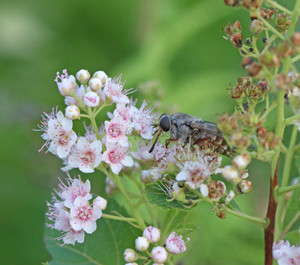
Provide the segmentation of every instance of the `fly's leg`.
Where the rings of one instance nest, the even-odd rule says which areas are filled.
[[[178,139],[167,139],[165,145],[166,148],[168,148],[169,143],[172,142],[178,141]]]
[[[192,138],[196,135],[199,130],[198,129],[194,129],[193,133],[187,138],[185,144],[182,146],[185,147],[189,142],[190,147],[191,146],[193,145]]]

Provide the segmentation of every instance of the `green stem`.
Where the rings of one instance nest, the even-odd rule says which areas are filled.
[[[300,114],[296,114],[296,115],[290,117],[285,120],[285,125],[289,125],[293,124],[296,120],[300,119]]]
[[[266,28],[271,31],[278,37],[282,40],[285,40],[285,37],[279,32],[260,15],[259,10],[257,13],[256,11],[256,16],[260,19]]]
[[[284,187],[278,188],[277,193],[278,191],[278,195],[281,195],[287,192],[292,191],[296,189],[300,188],[300,183],[297,183],[297,184]]]
[[[279,10],[280,10],[289,15],[292,15],[292,11],[289,10],[283,6],[279,4],[278,3],[271,0],[266,0],[266,3],[270,6]]]
[[[231,214],[239,217],[250,221],[254,223],[263,227],[267,227],[269,223],[268,219],[265,219],[248,215],[244,213],[237,211],[231,209],[225,206],[223,206],[224,210],[229,213]]]
[[[278,35],[273,34],[275,35],[272,35],[270,39],[267,39],[267,43],[264,48],[261,54],[262,54],[267,51],[274,41],[276,40],[277,36]]]
[[[272,110],[277,106],[277,102],[275,101],[274,100],[270,107],[267,108],[265,112],[261,117],[260,119],[261,121],[265,119]]]
[[[296,56],[291,59],[291,62],[294,63],[298,61],[299,59],[300,61],[300,54]]]
[[[118,216],[107,214],[102,214],[102,216],[103,218],[116,220],[128,222],[135,222],[135,219],[133,218]]]
[[[96,137],[99,140],[101,140],[101,136],[99,135],[99,131],[97,126],[95,118],[95,114],[92,111],[90,107],[88,109],[88,114],[94,130]]]
[[[295,30],[296,25],[298,20],[300,8],[300,1],[298,0],[296,0],[296,1],[293,11],[290,24],[288,30],[287,39],[289,40],[290,38],[293,34]]]
[[[300,212],[298,212],[288,224],[284,230],[279,237],[279,239],[282,239],[288,232],[293,225],[298,219],[300,216]]]
[[[256,56],[259,57],[259,53],[260,54],[257,47],[257,37],[255,36],[253,36],[252,40],[252,44],[253,50]]]
[[[99,113],[100,111],[106,107],[111,105],[111,103],[109,104],[104,103],[104,104],[100,106],[97,110],[94,115],[96,117]]]
[[[98,167],[99,171],[100,170],[113,181],[116,186],[122,194],[125,199],[127,202],[136,220],[136,222],[141,230],[143,230],[147,227],[146,226],[138,210],[133,204],[132,200],[127,193],[127,192],[120,180],[120,178],[119,176],[110,174],[106,169],[102,167]]]
[[[287,186],[289,179],[292,164],[294,152],[294,144],[295,146],[298,131],[296,126],[294,126],[292,133],[288,150],[285,157],[284,168],[282,177],[281,186],[282,188]],[[277,210],[275,220],[275,239],[273,240],[277,241],[282,229],[282,223],[283,215],[282,217],[285,201],[285,196],[280,196],[278,202]]]

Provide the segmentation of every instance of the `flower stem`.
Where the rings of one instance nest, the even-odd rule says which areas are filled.
[[[290,117],[285,120],[285,125],[289,125],[293,124],[296,120],[300,119],[300,114],[296,114],[296,115]]]
[[[291,59],[291,62],[294,63],[298,61],[299,59],[300,61],[300,54],[296,56]]]
[[[292,15],[292,12],[283,6],[279,4],[278,3],[271,0],[266,0],[266,3],[270,6],[274,8],[278,9],[289,15]]]
[[[300,188],[300,183],[297,183],[297,184],[284,187],[278,188],[277,192],[279,196],[280,195],[281,195],[287,192],[292,191],[296,189]]]
[[[135,219],[133,218],[118,216],[107,214],[102,214],[103,219],[104,218],[116,220],[128,222],[135,222]]]
[[[108,104],[105,103],[101,105],[94,114],[95,118],[99,113],[100,111],[106,107],[112,105],[110,104],[112,103]]]
[[[259,10],[257,13],[256,11],[256,16],[260,19],[266,28],[271,31],[278,37],[282,40],[285,40],[285,37],[279,32],[270,24],[261,16]]]
[[[92,111],[90,107],[88,109],[88,114],[94,130],[96,137],[99,140],[101,140],[101,136],[99,135],[99,131],[97,126],[95,118],[95,114]]]

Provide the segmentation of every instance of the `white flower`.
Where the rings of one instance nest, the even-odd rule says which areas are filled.
[[[151,226],[150,226],[146,228],[143,233],[143,236],[150,240],[151,243],[157,243],[160,239],[160,230],[158,228]]]
[[[200,191],[203,197],[207,197],[209,193],[209,190],[207,185],[205,184],[201,184],[200,187]]]
[[[127,154],[127,148],[117,144],[108,144],[106,145],[107,149],[103,155],[103,161],[108,164],[110,165],[111,169],[114,174],[119,174],[123,166],[132,167],[133,165],[133,159],[128,155]]]
[[[88,107],[96,107],[98,106],[100,101],[100,97],[94,92],[90,91],[91,92],[88,92],[84,95],[83,100],[84,104]]]
[[[105,83],[108,78],[108,77],[104,71],[98,71],[93,74],[93,78],[97,78],[101,80],[102,84],[106,84]]]
[[[99,196],[95,198],[93,202],[94,209],[96,207],[98,207],[101,211],[102,209],[102,211],[106,209],[107,205],[107,200]]]
[[[124,258],[126,262],[133,262],[137,260],[138,258],[138,256],[136,252],[132,249],[126,249],[123,254]]]
[[[161,171],[159,168],[153,168],[149,170],[142,170],[141,175],[142,181],[146,183],[152,182],[162,178],[163,174],[162,176]]]
[[[247,180],[243,180],[239,182],[238,185],[239,188],[242,193],[246,193],[250,191],[252,187],[252,182]]]
[[[226,205],[227,204],[234,198],[235,194],[233,190],[230,190],[230,191],[226,199],[225,200]]]
[[[73,93],[75,90],[77,86],[75,78],[73,75],[69,76],[66,69],[64,71],[63,69],[63,74],[60,75],[59,71],[58,73],[57,71],[57,75],[54,81],[56,82],[60,93],[64,96],[67,96]]]
[[[72,147],[76,141],[77,137],[76,133],[72,129],[73,124],[72,121],[64,117],[63,113],[60,111],[55,114],[53,110],[53,112],[49,114],[44,113],[43,119],[40,126],[39,125],[40,130],[44,131],[42,138],[47,141],[40,150],[42,150],[44,146],[48,146],[48,151],[56,155],[60,158],[64,158],[67,157]]]
[[[172,232],[166,240],[165,244],[166,248],[170,253],[174,254],[178,254],[182,253],[186,251],[186,246],[184,240],[183,240],[181,235],[178,236],[175,232]],[[189,242],[189,239],[188,240]]]
[[[80,117],[80,109],[75,105],[72,105],[68,106],[65,110],[65,116],[69,119],[73,120],[75,119],[79,119]]]
[[[239,169],[245,169],[247,167],[251,160],[251,158],[246,152],[245,154],[236,156],[232,159],[234,160],[232,161],[235,166]]]
[[[234,167],[230,165],[226,165],[225,167],[221,169],[221,172],[223,176],[225,179],[234,183],[238,181],[239,179],[239,177],[238,170]]]
[[[102,88],[103,84],[99,78],[93,77],[94,78],[90,79],[89,83],[89,87],[94,91],[96,92],[100,90]]]
[[[81,243],[85,242],[84,241],[84,236],[85,238],[84,232],[83,230],[77,231],[76,231],[72,229],[69,231],[61,237],[57,238],[58,240],[62,239],[65,245],[66,244],[70,244],[75,245],[76,242]]]
[[[69,161],[68,159],[68,164],[74,168],[79,168],[79,170],[85,173],[90,173],[94,172],[94,168],[98,166],[102,160],[102,153],[101,155],[102,148],[102,144],[100,140],[89,141],[84,137],[79,137],[77,142],[70,154]]]
[[[135,241],[135,246],[137,250],[142,251],[146,251],[149,247],[150,242],[149,239],[145,238],[147,237],[141,236],[143,237],[138,237]]]
[[[196,161],[186,161],[183,166],[181,172],[176,176],[176,180],[179,181],[185,181],[188,186],[192,189],[196,189],[200,187],[204,180],[206,179],[213,174],[218,167],[220,163],[219,159],[215,156],[211,156],[202,154],[199,151],[198,156]]]
[[[277,261],[278,265],[296,265],[300,264],[300,247],[292,246],[290,246],[290,244],[288,241],[284,242],[285,241],[281,240],[276,244],[274,241],[273,248],[273,256]]]
[[[164,247],[156,246],[158,247],[154,247],[151,252],[152,258],[155,262],[160,263],[162,263],[166,261],[168,256],[168,254],[165,248]]]
[[[83,230],[87,233],[93,233],[96,229],[97,225],[96,224],[96,220],[100,218],[102,216],[102,212],[99,207],[91,207],[91,206],[87,200],[81,197],[77,197],[74,202],[71,208],[70,213],[70,224],[73,230],[78,231]]]

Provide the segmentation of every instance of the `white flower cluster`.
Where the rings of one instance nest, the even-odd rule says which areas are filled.
[[[48,209],[49,207],[48,218],[53,222],[47,226],[65,233],[60,237],[56,239],[63,240],[64,244],[75,244],[75,242],[82,243],[84,242],[84,232],[91,234],[96,230],[96,222],[102,215],[102,210],[106,209],[107,202],[105,199],[99,196],[94,199],[91,204],[92,195],[90,192],[91,187],[88,179],[84,184],[80,177],[72,179],[69,175],[66,185],[61,181],[59,185],[59,191],[56,191],[56,195],[53,195],[52,199],[52,203],[47,203]]]
[[[273,248],[273,256],[277,261],[278,265],[296,265],[300,264],[300,247],[292,246],[290,246],[290,244],[288,241],[284,242],[285,241],[281,240],[276,244],[274,241]]]
[[[157,118],[157,114],[152,113],[152,108],[147,108],[147,104],[144,100],[140,108],[136,108],[136,103],[129,99],[127,95],[133,90],[124,90],[120,77],[112,79],[107,76],[103,71],[98,71],[93,74],[91,79],[88,70],[81,70],[75,75],[80,84],[78,85],[74,76],[68,75],[65,69],[62,74],[57,73],[56,81],[59,91],[65,98],[65,102],[68,106],[65,110],[65,115],[60,111],[53,111],[49,114],[44,113],[42,122],[38,127],[43,133],[42,138],[46,141],[42,148],[45,147],[52,153],[62,159],[65,166],[62,170],[67,171],[76,168],[85,173],[91,173],[99,166],[102,161],[110,166],[113,173],[118,174],[125,167],[133,167],[133,160],[129,153],[131,146],[128,136],[135,135],[139,135],[146,140],[150,140],[153,136],[153,122]],[[109,113],[110,120],[106,120],[103,125],[98,128],[95,122],[96,115],[105,107],[113,103],[116,103],[116,108],[113,113]],[[86,133],[83,137],[77,134],[73,131],[73,120],[83,117],[91,119],[91,126],[86,126]]]
[[[154,261],[153,265],[164,265],[162,264],[167,261],[168,253],[173,254],[178,254],[182,253],[186,251],[186,245],[185,247],[186,242],[183,240],[181,235],[178,236],[175,232],[172,232],[166,240],[164,247],[158,246],[152,247],[151,254],[150,258]],[[149,226],[143,231],[143,236],[139,237],[135,240],[135,246],[138,251],[143,252],[147,252],[150,244],[154,244],[159,242],[160,238],[160,230],[155,227]],[[136,261],[140,258],[138,254],[132,249],[126,249],[123,254],[125,261],[130,263],[126,263],[126,265],[137,265]],[[188,237],[187,241],[188,243],[189,239]]]

